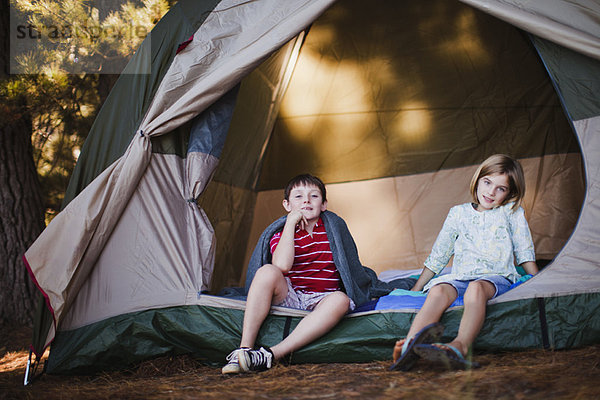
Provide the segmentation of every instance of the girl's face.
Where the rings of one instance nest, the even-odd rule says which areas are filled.
[[[477,185],[477,197],[479,204],[477,209],[480,211],[485,211],[490,210],[503,204],[510,191],[509,180],[507,174],[491,174],[480,178]]]

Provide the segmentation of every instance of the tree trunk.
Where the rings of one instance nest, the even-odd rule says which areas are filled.
[[[32,314],[36,290],[29,277],[22,258],[23,254],[43,229],[43,207],[37,175],[33,162],[30,139],[31,125],[28,118],[15,107],[7,106],[5,102],[1,113],[12,118],[1,117],[0,122],[0,315],[0,323],[13,322],[30,323]]]
[[[37,292],[21,259],[25,251],[37,237],[44,227],[43,206],[39,183],[33,161],[31,138],[31,121],[23,99],[14,99],[0,98],[0,323],[31,323]],[[0,0],[1,25],[3,34],[0,43],[0,85],[4,85],[9,78],[7,61],[9,52],[8,44],[8,0]]]

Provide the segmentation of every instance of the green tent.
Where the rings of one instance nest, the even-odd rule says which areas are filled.
[[[282,212],[282,186],[295,174],[310,171],[327,183],[329,208],[347,220],[363,262],[384,277],[420,269],[451,206],[468,200],[468,184],[475,167],[491,153],[510,153],[521,160],[528,180],[525,207],[539,259],[550,262],[538,276],[490,302],[486,323],[474,346],[479,349],[568,348],[597,342],[600,335],[600,233],[597,228],[600,133],[600,5],[589,1],[456,1],[314,0],[200,1],[180,0],[157,25],[126,67],[93,125],[68,188],[64,208],[25,254],[25,262],[43,295],[32,347],[38,359],[49,344],[48,373],[79,373],[124,367],[152,357],[188,353],[207,362],[221,362],[240,339],[244,301],[215,295],[223,288],[243,285],[246,263],[261,231]],[[293,355],[292,362],[356,362],[390,358],[393,341],[405,335],[416,310],[407,308],[349,314],[333,331]],[[257,340],[271,346],[296,325],[305,312],[275,306]],[[463,307],[453,307],[442,318],[448,336],[455,334]]]

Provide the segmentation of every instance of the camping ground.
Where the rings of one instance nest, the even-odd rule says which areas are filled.
[[[261,375],[222,377],[218,366],[204,366],[185,356],[151,360],[128,369],[91,376],[44,376],[29,387],[22,387],[23,374],[32,330],[13,326],[0,327],[0,398],[600,398],[597,386],[600,335],[600,251],[597,223],[600,220],[600,105],[596,90],[600,73],[597,30],[600,10],[590,1],[463,1],[486,9],[484,15],[457,2],[218,1],[179,0],[152,31],[161,41],[147,42],[136,52],[123,79],[116,85],[101,109],[83,147],[63,204],[69,203],[67,213],[59,213],[24,259],[43,292],[59,294],[48,301],[54,316],[49,311],[41,319],[64,331],[157,307],[180,307],[183,292],[194,298],[209,286],[211,271],[221,273],[223,286],[243,272],[231,268],[245,266],[241,250],[259,195],[281,187],[277,181],[294,175],[279,165],[311,170],[328,182],[354,185],[349,191],[394,200],[387,205],[395,213],[398,210],[422,211],[427,218],[381,212],[382,218],[365,218],[364,209],[350,196],[352,207],[330,203],[342,214],[351,208],[358,209],[359,222],[383,232],[393,250],[401,243],[427,245],[437,232],[406,239],[392,235],[381,224],[394,225],[400,234],[408,231],[393,220],[435,229],[433,210],[446,213],[438,199],[456,204],[449,194],[467,192],[445,177],[446,170],[464,178],[464,170],[482,160],[488,151],[509,152],[535,163],[533,220],[545,223],[534,230],[553,246],[546,251],[535,249],[553,261],[547,272],[508,294],[497,303],[514,311],[510,322],[491,324],[511,334],[526,321],[548,320],[552,343],[596,343],[580,349],[475,355],[485,365],[479,371],[449,372],[421,365],[410,373],[387,372],[389,362],[279,366]],[[258,86],[248,86],[249,101],[240,104],[258,104],[258,110],[248,109],[248,122],[233,121],[233,105],[222,94],[256,72]],[[223,104],[230,116],[219,120],[208,136],[219,138],[202,147],[182,145],[189,142],[197,122]],[[414,258],[386,254],[390,267],[414,267]],[[220,232],[227,227],[225,246],[215,255],[212,224]],[[131,235],[133,225],[137,232],[169,232],[176,225],[177,234],[162,235],[164,242],[144,235]],[[577,183],[581,195],[570,203],[570,214],[561,204],[575,192],[564,183]],[[167,147],[173,151],[151,151],[159,138],[183,144]],[[306,102],[307,84],[330,89]],[[357,190],[364,182],[390,184],[380,190]],[[187,160],[203,161],[196,175],[180,172],[195,169]],[[106,200],[111,208],[91,207],[90,199]],[[195,207],[193,200],[206,200],[207,216]],[[204,196],[199,195],[211,176],[218,177]],[[98,351],[124,350],[105,341]],[[509,17],[503,12],[508,2],[517,8]],[[224,145],[225,134],[235,142],[230,152]],[[122,211],[144,209],[149,218]],[[502,335],[493,332],[489,336],[511,346]],[[147,74],[144,57],[150,56],[152,73]],[[560,187],[569,197],[544,190]],[[385,254],[360,246],[362,254]],[[39,112],[54,124],[54,112]],[[273,64],[257,65],[271,53]],[[306,166],[289,155],[316,162]],[[555,224],[550,216],[571,216]],[[294,42],[288,41],[310,26],[310,29]],[[369,209],[378,209],[368,197],[364,201]],[[189,337],[205,337],[194,327]],[[80,221],[96,220],[92,230]],[[210,204],[218,210],[210,223]],[[185,277],[168,286],[170,276]],[[305,150],[318,143],[310,158]],[[239,138],[256,138],[251,146]],[[432,183],[442,180],[453,190]],[[102,181],[123,182],[117,188]],[[395,260],[406,260],[411,265],[399,266]],[[224,154],[216,170],[216,154]],[[206,251],[197,263],[198,248]],[[89,364],[98,365],[98,360],[88,356]],[[120,296],[102,296],[109,290]],[[511,25],[495,19],[499,14]],[[247,126],[258,126],[250,135]],[[189,273],[178,268],[191,265]],[[225,332],[218,325],[211,332]],[[69,341],[62,348],[75,349]]]
[[[600,399],[600,344],[565,351],[533,350],[518,352],[475,354],[482,367],[478,370],[453,372],[421,362],[409,373],[387,371],[388,361],[348,364],[304,364],[288,366],[278,365],[265,373],[234,376],[222,376],[219,367],[203,365],[186,356],[156,359],[123,371],[103,373],[91,376],[68,376],[44,375],[27,387],[23,387],[23,374],[27,358],[32,329],[4,325],[0,329],[0,399],[196,399],[328,399],[351,398],[500,399]]]

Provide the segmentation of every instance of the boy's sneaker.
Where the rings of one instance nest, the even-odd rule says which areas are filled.
[[[240,353],[243,353],[249,350],[248,348],[239,348],[234,350],[226,357],[227,363],[222,369],[222,374],[234,374],[242,372],[240,368],[239,361]]]
[[[258,350],[247,350],[239,353],[239,365],[242,371],[246,372],[255,371],[263,371],[271,368],[273,359],[273,354],[269,348],[262,347]]]

